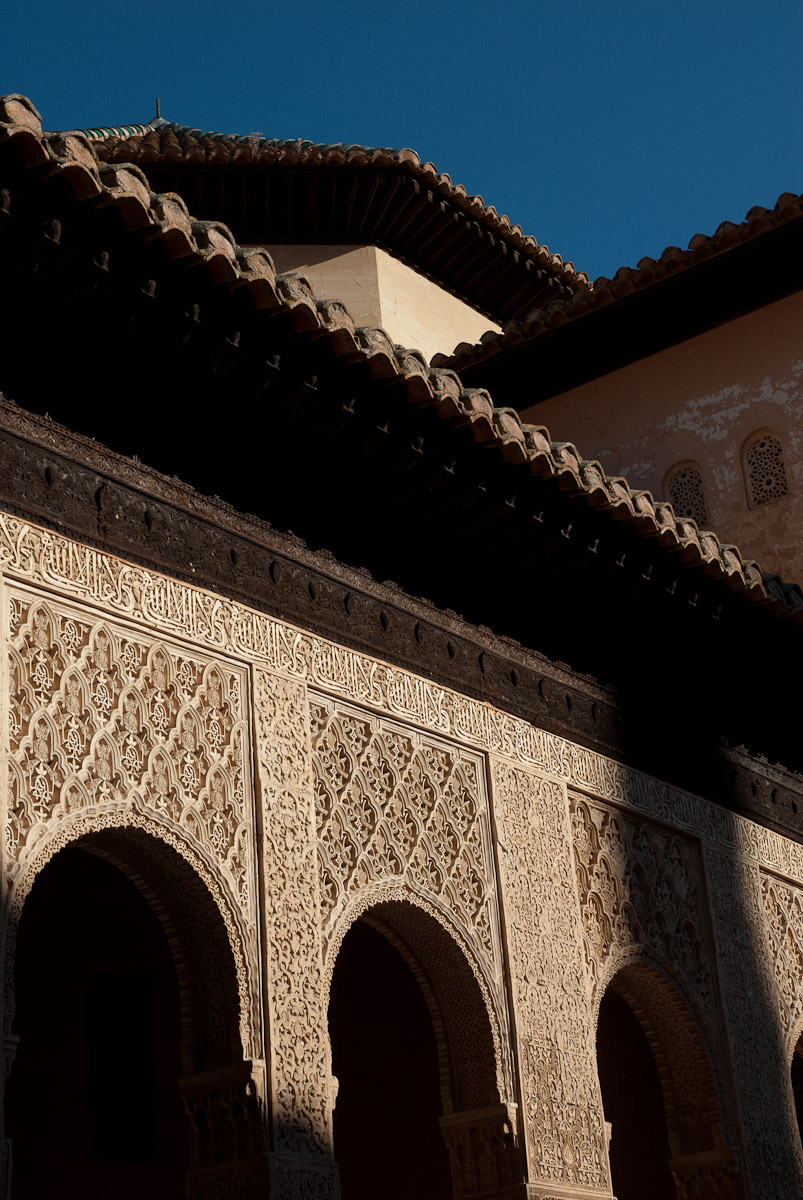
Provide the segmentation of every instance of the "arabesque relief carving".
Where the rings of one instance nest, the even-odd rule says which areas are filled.
[[[457,789],[447,810],[428,804],[428,788],[455,779],[482,806],[482,779],[474,793],[464,765],[490,754],[530,1160],[542,1187],[607,1189],[607,1158],[593,1066],[582,1030],[589,1017],[589,981],[603,977],[610,954],[626,945],[667,945],[697,997],[713,991],[694,875],[685,876],[692,837],[705,849],[723,995],[756,996],[743,1010],[724,1002],[733,1060],[750,1123],[778,1122],[777,1098],[756,1091],[755,1061],[768,1062],[803,1014],[795,980],[799,946],[796,885],[803,885],[803,846],[773,831],[474,700],[221,597],[156,574],[7,515],[0,515],[0,563],[10,604],[9,799],[5,852],[9,885],[37,861],[57,826],[79,832],[112,825],[127,810],[134,825],[156,820],[179,841],[190,839],[230,894],[257,949],[246,668],[227,662],[229,654],[254,665],[265,874],[275,899],[265,917],[272,1018],[277,1144],[274,1169],[304,1193],[294,1160],[303,1155],[316,1164],[316,1195],[331,1189],[330,1085],[325,1040],[324,938],[363,891],[402,879],[454,915],[491,980],[499,977],[492,859],[484,848],[482,819],[459,828],[452,816],[470,808]],[[350,756],[345,774],[333,759],[320,778],[342,781],[317,799],[305,707],[307,687],[328,695],[324,725],[314,722],[316,755],[327,725],[343,714],[370,725],[370,737],[344,730],[340,746]],[[589,817],[591,842],[579,887],[586,926],[580,925],[565,790],[567,784],[630,813],[616,832]],[[677,855],[678,872],[635,870],[651,853],[635,835],[634,813],[677,831],[659,836],[661,860]],[[803,1169],[764,1162],[758,1142],[747,1149],[752,1172],[767,1170],[764,1196],[786,1200]],[[743,882],[751,931],[745,939],[732,904],[736,877]],[[419,769],[408,806],[397,802],[413,769]],[[322,813],[320,870],[316,856],[316,804]],[[413,739],[413,756],[390,741],[390,734]],[[65,594],[62,601],[31,593],[34,586]],[[455,755],[443,779],[438,754]],[[766,965],[754,962],[756,945],[766,947]],[[361,715],[360,705],[385,713],[383,719]],[[102,606],[102,621],[88,605]]]
[[[405,881],[424,897],[432,897],[451,913],[487,969],[489,979],[499,984],[502,972],[491,841],[481,760],[457,747],[316,695],[310,699],[322,925],[327,940],[350,900],[367,885]]]
[[[0,569],[9,577],[54,587],[68,595],[97,604],[144,627],[192,639],[200,646],[241,656],[349,701],[382,709],[390,715],[564,781],[600,799],[613,802],[684,831],[713,846],[744,856],[803,885],[803,846],[753,822],[488,705],[334,643],[220,596],[147,570],[7,514],[0,514]]]
[[[220,864],[243,911],[250,914],[253,888],[248,840],[252,814],[248,780],[243,671],[132,633],[49,601],[18,594],[9,597],[9,818],[5,836],[10,879],[15,878],[14,863],[20,861],[42,827],[90,808],[136,804],[162,815],[187,832]]]
[[[764,900],[762,873],[752,864],[706,848],[705,860],[718,965],[732,1064],[745,1139],[746,1158],[754,1194],[764,1200],[785,1200],[799,1194],[803,1175],[803,1152],[797,1130],[786,1042]]]
[[[416,921],[398,915],[396,931],[415,945],[430,982],[456,974],[442,957],[449,950],[469,966],[481,994],[480,1011],[468,1011],[464,996],[441,994],[438,1002],[446,1004],[451,1084],[443,1083],[457,1111],[444,1128],[449,1140],[455,1177],[464,1177],[464,1195],[483,1189],[486,1175],[499,1187],[518,1183],[519,1145],[505,1105],[515,1096],[484,762],[476,754],[365,711],[311,693],[310,704],[321,923],[328,980],[341,942],[350,923],[363,913],[388,912],[394,902],[427,914],[449,934],[439,947],[435,932],[399,928]],[[481,1170],[483,1140],[495,1153]],[[491,1043],[480,1055],[489,1025]],[[469,1134],[473,1153],[466,1158]]]
[[[260,1057],[257,975],[254,969],[256,909],[253,857],[253,820],[247,728],[245,721],[247,676],[242,669],[98,618],[88,611],[23,591],[8,591],[8,812],[5,830],[6,887],[15,913],[24,899],[16,882],[33,874],[58,847],[85,834],[122,823],[146,829],[153,825],[160,838],[182,851],[183,841],[197,847],[214,893],[225,886],[242,922],[236,931],[228,911],[223,911],[239,968],[242,1006],[241,1029],[245,1053]],[[6,954],[13,954],[13,928]]]
[[[590,1008],[583,958],[583,944],[571,858],[571,834],[564,786],[492,759],[493,799],[498,829],[501,878],[518,1034],[525,1122],[531,1178],[607,1191],[609,1187],[607,1150],[593,1048],[589,1038]]]
[[[781,1009],[781,1017],[790,1060],[803,1023],[803,891],[768,875],[762,875],[761,884],[771,958]]]
[[[272,1106],[275,1151],[272,1172],[276,1196],[324,1197],[334,1194],[331,1112],[331,1082],[328,1047],[327,998],[324,987],[319,912],[311,764],[305,689],[295,681],[258,669],[254,673],[258,763],[263,827],[262,852],[266,887],[264,895],[270,1031]],[[286,1190],[276,1190],[280,1178]]]
[[[721,1051],[721,1025],[714,993],[714,954],[708,937],[699,846],[685,835],[592,801],[569,790],[575,866],[582,917],[585,960],[595,1011],[612,979],[618,974],[618,989],[631,1008],[650,1029],[654,1053],[658,1055],[672,1155],[670,1162],[681,1197],[695,1197],[699,1194],[731,1200],[740,1195],[738,1154],[734,1156],[735,1116],[727,1104],[720,1112],[721,1087],[716,1086],[726,1070]],[[686,996],[677,989],[677,980],[684,980]],[[710,1056],[716,1061],[717,1077]]]
[[[633,946],[646,947],[679,968],[706,1010],[711,1005],[710,948],[704,944],[705,920],[697,846],[691,839],[592,802],[570,791],[569,798],[573,832],[575,865],[583,923],[585,958],[592,989],[596,990],[610,957]]]

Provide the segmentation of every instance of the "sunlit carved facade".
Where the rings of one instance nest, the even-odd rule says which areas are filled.
[[[287,447],[298,407],[312,402],[332,425],[331,456],[385,446],[373,416],[354,432],[354,411],[371,397],[400,437],[403,470],[387,482],[404,520],[382,509],[403,587],[381,581],[388,572],[340,562],[310,524],[305,546],[271,510],[250,518],[38,414],[17,356],[0,383],[21,406],[0,400],[0,596],[2,603],[3,828],[3,1047],[6,1082],[4,1196],[186,1194],[197,1200],[337,1200],[371,1196],[514,1200],[627,1200],[652,1180],[614,1159],[628,1116],[611,1119],[597,1029],[605,994],[625,1002],[651,1055],[658,1097],[649,1113],[667,1146],[655,1194],[686,1200],[786,1200],[803,1194],[803,1161],[790,1067],[803,1031],[803,785],[783,689],[801,654],[798,595],[776,590],[670,510],[651,516],[620,482],[569,474],[563,451],[441,375],[299,299],[298,285],[276,283],[271,332],[258,361],[291,382],[271,392]],[[38,262],[40,224],[57,220],[78,305],[95,272],[142,261],[150,243],[166,254],[150,293],[123,280],[111,297],[136,337],[165,290],[165,320],[198,321],[182,292],[189,253],[171,259],[184,218],[131,173],[101,174],[81,140],[47,139],[22,101],[4,102],[0,135],[7,212],[32,211],[29,256]],[[64,984],[38,956],[36,915],[70,906],[69,881],[89,853],[120,875],[120,913],[144,899],[155,923],[136,951],[144,979],[163,948],[172,1008],[151,1076],[103,1058],[97,1040],[127,1042],[126,1024],[44,1007],[36,1025],[14,998]],[[536,544],[529,602],[537,612],[529,643],[482,619],[492,602],[480,592],[482,558],[448,595],[432,567],[432,601],[415,599],[415,546],[427,553],[424,523],[403,543],[417,489],[436,496],[448,470],[432,481],[416,465],[423,443],[453,450],[452,476],[482,465],[509,511],[531,505],[527,527],[491,525],[516,560],[540,523],[558,540]],[[337,964],[354,928],[377,932],[399,958],[400,985],[421,999],[420,1029],[430,1045],[433,1148],[422,1151],[403,1123],[380,1132],[387,1173],[360,1180],[360,1158],[339,1161],[338,1106],[346,1145],[394,1091],[415,1098],[417,1080],[383,1074],[382,1025],[373,1061],[356,1065],[382,1085],[367,1095],[329,1030],[330,991],[341,987],[345,1012],[372,973],[369,937],[341,981]],[[250,345],[249,316],[227,307],[251,260],[220,249],[222,235],[196,224],[188,286],[214,314],[203,371],[241,386],[225,347]],[[140,1086],[174,1114],[180,1151],[108,1148],[101,1116],[118,1091]],[[725,707],[743,667],[722,678],[701,656],[729,653],[738,636],[740,655],[769,645],[784,661],[766,666],[753,707]],[[580,527],[586,555],[609,556],[605,569],[587,566],[585,605],[612,603],[585,641],[559,556]],[[319,510],[330,504],[338,521],[368,521],[329,487],[323,460],[303,479]],[[97,1068],[60,1080],[47,1029],[85,1051]],[[72,1142],[37,1117],[43,1088],[74,1122]],[[708,711],[689,698],[690,727],[672,674],[692,665]],[[269,490],[268,438],[237,461]],[[99,941],[80,953],[97,953],[99,978],[135,986]],[[455,538],[484,536],[453,497],[447,523]],[[128,385],[99,371],[81,385],[101,399]],[[653,578],[663,590],[639,626],[632,605]],[[50,176],[71,193],[65,208],[48,212]],[[110,246],[105,266],[83,231],[96,225]],[[666,658],[651,658],[645,630],[672,643]],[[23,287],[23,308],[47,316],[46,300]],[[654,711],[653,743],[635,702]],[[165,469],[155,427],[149,432],[156,466]],[[515,588],[493,579],[514,613]],[[209,408],[214,437],[229,418]],[[406,1007],[386,996],[397,1027]],[[384,505],[381,479],[365,493]],[[126,227],[108,232],[104,208]]]

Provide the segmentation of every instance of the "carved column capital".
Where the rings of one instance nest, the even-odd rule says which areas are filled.
[[[740,1200],[745,1194],[740,1170],[731,1148],[721,1145],[713,1151],[689,1155],[676,1155],[670,1161],[670,1167],[678,1190],[678,1200]]]
[[[446,1115],[440,1119],[441,1129],[449,1152],[456,1197],[510,1198],[524,1196],[523,1160],[517,1134],[517,1105],[500,1103],[485,1108]]]

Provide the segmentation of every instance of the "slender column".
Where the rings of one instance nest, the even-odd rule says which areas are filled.
[[[323,979],[311,755],[306,689],[302,685],[261,669],[255,669],[255,705],[256,741],[261,796],[263,891],[266,965],[265,991],[269,1016],[271,1131],[271,1195],[278,1200],[335,1200],[340,1194],[332,1152],[332,1094],[327,1027],[327,999]]]
[[[12,1143],[5,1135],[4,1114],[4,1100],[5,1088],[15,1057],[19,1040],[16,1036],[6,1032],[2,1038],[2,1072],[0,1076],[0,1200],[8,1200],[11,1194]]]
[[[597,1074],[590,1002],[584,968],[580,909],[577,895],[567,797],[563,785],[497,759],[492,760],[493,800],[499,852],[499,868],[517,1040],[517,1051],[528,1165],[528,1197],[537,1198],[611,1197],[606,1138]]]

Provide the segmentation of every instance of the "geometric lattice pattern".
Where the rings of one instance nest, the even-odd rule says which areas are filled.
[[[745,467],[751,507],[756,507],[788,495],[788,486],[781,442],[778,437],[771,434],[762,434],[752,441],[745,454]]]
[[[684,464],[674,467],[667,478],[666,488],[668,497],[677,515],[693,519],[701,529],[709,520],[702,475],[700,468],[693,464]]]
[[[10,597],[9,813],[5,843],[11,865],[42,826],[90,809],[100,811],[135,803],[185,830],[220,863],[243,909],[249,907],[251,884],[247,850],[250,818],[245,752],[243,673],[224,664],[207,660],[60,605],[20,594]]]
[[[455,915],[495,977],[498,960],[497,919],[490,834],[477,757],[468,752],[358,710],[338,705],[318,695],[310,698],[323,930],[327,940],[340,913],[359,889],[371,884],[407,881],[419,893],[436,899]]]

